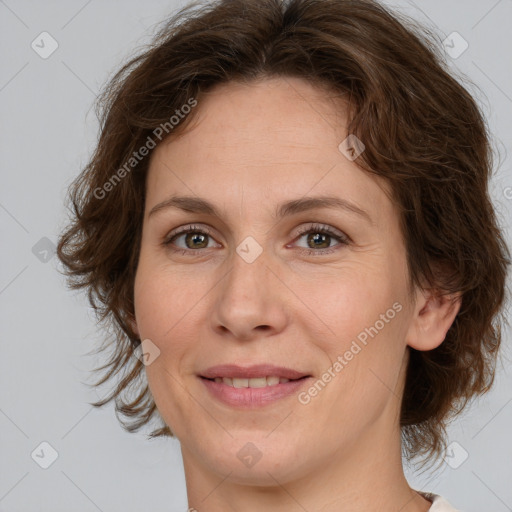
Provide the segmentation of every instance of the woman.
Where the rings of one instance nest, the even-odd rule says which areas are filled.
[[[472,397],[489,390],[501,337],[499,326],[510,254],[498,226],[487,189],[491,171],[490,147],[484,119],[470,94],[445,71],[435,47],[376,2],[365,0],[267,0],[261,1],[223,0],[187,9],[170,20],[147,51],[121,69],[104,93],[101,135],[95,153],[72,189],[73,221],[60,239],[58,252],[74,287],[85,287],[101,318],[116,328],[115,350],[100,384],[122,372],[123,377],[100,406],[114,399],[128,431],[135,431],[156,416],[165,422],[151,436],[177,436],[181,446],[191,511],[263,510],[447,512],[455,510],[443,497],[409,488],[403,472],[402,455],[434,463],[446,449],[445,425]]]

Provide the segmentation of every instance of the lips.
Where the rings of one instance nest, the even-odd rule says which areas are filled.
[[[308,382],[312,376],[310,374],[293,369],[264,364],[244,367],[236,365],[220,365],[209,368],[198,375],[210,396],[222,403],[231,407],[247,409],[253,409],[269,405],[290,397],[299,392]]]
[[[237,384],[233,387],[248,387],[253,380],[251,387],[263,387],[263,379],[267,379],[265,385],[276,385],[282,381],[287,382],[291,380],[296,380],[311,376],[307,373],[298,371],[294,369],[265,364],[255,365],[244,367],[237,365],[224,365],[219,365],[211,367],[201,373],[199,376],[211,380],[222,379],[227,384]]]

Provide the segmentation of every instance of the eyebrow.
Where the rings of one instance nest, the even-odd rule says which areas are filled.
[[[375,225],[368,212],[349,201],[335,196],[316,196],[314,197],[305,197],[285,202],[278,206],[273,217],[277,219],[311,210],[324,208],[339,209],[347,211],[358,215],[362,217],[372,225]],[[202,198],[190,196],[174,196],[154,206],[149,213],[148,218],[159,211],[170,208],[177,208],[190,213],[200,213],[217,217],[221,217],[220,213],[214,205],[208,201]]]

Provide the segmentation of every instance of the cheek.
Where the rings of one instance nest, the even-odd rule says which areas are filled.
[[[141,336],[152,339],[161,344],[165,342],[165,339],[174,337],[173,333],[184,319],[194,312],[194,307],[198,305],[204,292],[190,275],[182,277],[179,272],[167,265],[148,260],[141,260],[135,280],[134,293],[135,310],[137,323]]]
[[[361,274],[357,277],[340,279],[336,283],[330,282],[321,287],[310,286],[302,288],[314,315],[310,314],[302,320],[302,329],[309,333],[311,341],[315,344],[318,352],[323,354],[324,368],[319,369],[321,373],[330,371],[336,375],[328,386],[334,392],[325,394],[325,399],[332,403],[347,405],[353,402],[372,404],[378,403],[395,388],[400,370],[405,348],[404,335],[407,316],[403,299],[403,291],[398,283],[382,277],[383,273],[379,276],[375,274]],[[325,407],[324,411],[329,411],[331,407]]]
[[[186,391],[186,385],[184,381],[191,365],[186,362],[197,357],[195,352],[199,348],[191,341],[195,333],[193,326],[197,325],[196,312],[193,306],[197,303],[200,297],[196,297],[197,293],[191,293],[190,279],[182,283],[175,271],[171,276],[169,271],[154,264],[143,262],[138,270],[135,282],[134,293],[136,319],[141,339],[149,339],[159,348],[159,355],[145,370],[149,389],[160,414],[173,433],[179,438],[186,435],[186,427],[183,422],[197,406]]]
[[[370,298],[366,292],[350,293],[342,293],[338,290],[337,301],[326,305],[318,314],[330,327],[329,334],[323,337],[311,337],[316,346],[317,360],[324,362],[317,375],[317,379],[301,398],[301,403],[309,402],[302,412],[302,420],[311,424],[311,428],[319,424],[325,425],[323,432],[326,439],[335,444],[342,438],[348,442],[358,436],[361,430],[375,423],[387,407],[395,407],[397,398],[400,394],[399,385],[405,348],[403,342],[405,319],[405,310],[399,296],[389,293],[374,294]],[[327,382],[323,386],[319,381]]]
[[[399,300],[401,295],[399,290],[389,281],[376,273],[351,272],[345,271],[335,278],[319,278],[314,282],[302,282],[300,296],[310,311],[304,326],[315,324],[324,327],[325,341],[333,344],[333,348],[338,347],[343,348],[346,341],[355,338],[380,320],[380,315],[386,315],[386,311],[391,310],[388,316],[394,317],[393,304]]]
[[[192,372],[194,362],[198,359],[198,354],[201,349],[199,330],[205,323],[204,311],[211,298],[207,292],[213,288],[203,276],[197,273],[184,273],[164,263],[148,259],[141,261],[136,277],[134,289],[135,315],[141,339],[150,339],[161,351],[154,365],[146,366],[148,380],[155,382],[166,382],[179,390],[179,384],[173,381],[173,377],[181,381],[187,373]]]

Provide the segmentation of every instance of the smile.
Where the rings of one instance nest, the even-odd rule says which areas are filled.
[[[290,396],[300,392],[301,388],[310,380],[310,376],[294,380],[288,380],[284,379],[276,384],[257,387],[251,387],[247,386],[235,387],[233,384],[225,383],[223,378],[212,379],[200,378],[211,397],[224,404],[232,407],[243,408],[255,408],[271,404]],[[226,380],[242,381],[242,385],[250,379],[232,379],[226,378]]]
[[[251,378],[243,378],[221,377],[217,377],[213,380],[217,383],[223,383],[229,386],[236,388],[261,388],[269,386],[273,386],[291,381],[289,379],[276,376],[267,376],[269,377]]]

